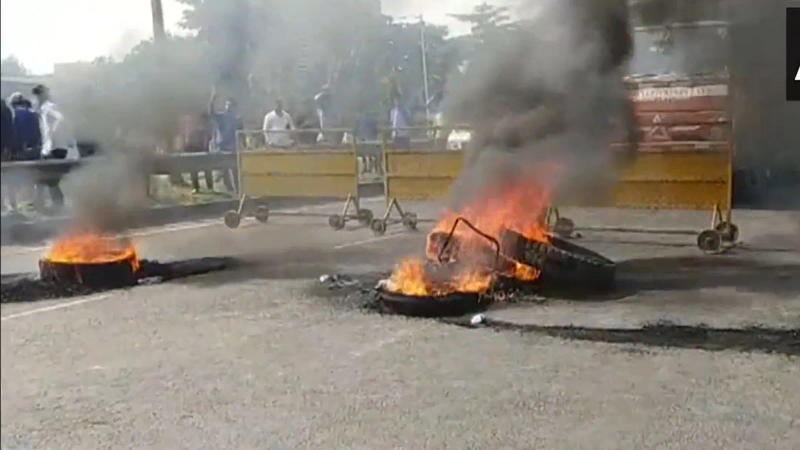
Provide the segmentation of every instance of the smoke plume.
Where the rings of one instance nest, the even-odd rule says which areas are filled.
[[[489,186],[512,177],[546,176],[538,181],[550,185],[558,197],[583,197],[614,180],[609,145],[619,129],[626,130],[628,140],[634,145],[636,138],[632,111],[622,80],[626,62],[632,50],[627,2],[622,0],[600,2],[589,0],[563,0],[531,1],[522,8],[523,20],[513,30],[491,42],[486,42],[481,52],[471,64],[460,85],[452,87],[447,107],[452,121],[474,124],[475,134],[467,155],[467,169],[454,188],[454,207],[482,192]]]
[[[70,173],[65,178],[63,184],[72,202],[71,207],[74,219],[73,229],[64,231],[86,230],[104,232],[123,232],[130,227],[136,214],[150,206],[146,191],[149,174],[148,163],[149,158],[142,154],[132,155],[116,154],[111,158],[97,160]]]

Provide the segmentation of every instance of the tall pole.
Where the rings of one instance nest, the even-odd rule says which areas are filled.
[[[425,25],[422,14],[420,16],[420,39],[422,62],[425,107],[426,115],[426,122],[430,122],[429,100],[429,96],[428,79],[426,55],[425,34]]]
[[[161,0],[151,0],[151,8],[152,12],[153,28],[154,40],[157,42],[164,40],[166,36],[165,31],[163,13],[162,4]]]

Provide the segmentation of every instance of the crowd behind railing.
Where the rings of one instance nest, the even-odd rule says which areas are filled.
[[[369,146],[385,149],[459,150],[470,140],[470,130],[466,126],[447,127],[428,125],[414,126],[409,113],[396,102],[389,115],[388,122],[380,122],[377,118],[364,116],[355,121],[352,127],[335,127],[330,125],[325,100],[318,94],[315,98],[318,106],[313,121],[305,117],[297,124],[279,99],[264,117],[259,130],[246,130],[235,100],[229,97],[218,110],[216,92],[212,91],[207,110],[197,115],[185,115],[178,119],[178,130],[167,154],[175,151],[199,155],[205,153],[234,153],[237,149],[246,150],[268,149],[289,151],[296,150],[364,148]],[[67,139],[62,124],[64,117],[51,99],[49,88],[40,84],[31,91],[33,101],[21,93],[15,93],[2,103],[3,208],[7,211],[17,211],[20,197],[29,198],[36,211],[52,208],[59,211],[64,205],[64,195],[60,186],[61,176],[73,167],[64,161],[63,171],[41,170],[48,176],[30,176],[31,171],[6,170],[24,161],[42,169],[53,164],[51,160],[77,160],[89,152],[82,151],[74,139]],[[193,163],[181,170],[180,161],[173,161],[169,166],[175,168],[168,175],[171,186],[192,187],[194,193],[201,192],[201,177],[208,192],[217,192],[216,183],[221,183],[228,194],[238,193],[236,167],[215,165],[209,158],[209,167],[198,167],[199,158],[193,158]],[[383,172],[379,156],[373,151],[357,156],[361,175],[379,177]],[[51,206],[46,207],[48,193]]]

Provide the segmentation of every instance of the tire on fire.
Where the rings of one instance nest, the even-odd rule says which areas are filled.
[[[616,264],[612,261],[597,253],[554,236],[550,237],[550,242],[546,243],[529,240],[514,231],[506,230],[501,235],[500,243],[503,249],[503,253],[521,262],[537,268],[542,272],[539,281],[542,285],[562,289],[585,291],[601,291],[613,289],[616,269]]]

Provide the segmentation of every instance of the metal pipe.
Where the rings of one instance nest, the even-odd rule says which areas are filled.
[[[420,39],[422,62],[423,78],[425,103],[426,119],[426,123],[430,122],[429,99],[429,95],[428,78],[426,56],[425,33],[425,23],[421,14],[420,17]]]
[[[157,42],[160,42],[164,40],[166,36],[164,23],[162,3],[161,0],[151,0],[151,4],[153,27],[154,40]]]

